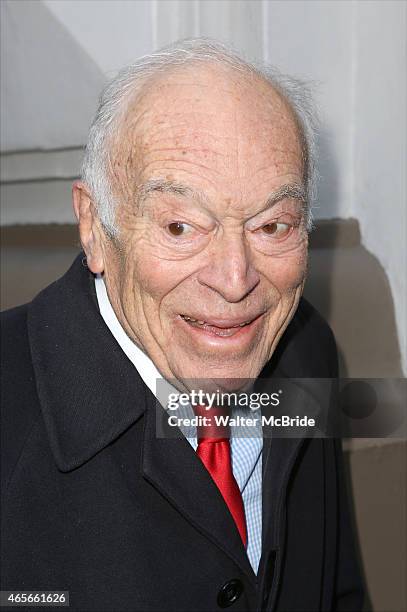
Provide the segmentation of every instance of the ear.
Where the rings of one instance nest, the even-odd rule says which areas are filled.
[[[104,270],[103,245],[103,231],[100,224],[91,195],[86,185],[80,181],[75,181],[72,188],[73,209],[78,222],[80,238],[82,246],[87,258],[87,264],[90,270],[96,274],[101,274]]]

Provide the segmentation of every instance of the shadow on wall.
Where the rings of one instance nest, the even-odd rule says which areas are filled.
[[[377,258],[362,246],[359,224],[356,219],[340,220],[341,196],[339,188],[339,166],[334,157],[334,148],[329,132],[326,128],[320,135],[319,144],[320,155],[319,166],[321,177],[317,210],[326,212],[331,219],[318,221],[316,228],[310,237],[309,274],[304,294],[329,322],[335,334],[338,346],[340,373],[342,377],[398,378],[403,376],[393,300],[389,283],[385,272]]]
[[[358,222],[352,219],[345,221],[339,220],[320,222],[310,240],[309,275],[305,290],[305,295],[329,322],[337,339],[340,361],[340,374],[344,377],[396,378],[403,377],[392,294],[387,277],[379,261],[361,245]]]

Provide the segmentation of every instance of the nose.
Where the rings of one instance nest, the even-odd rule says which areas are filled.
[[[209,259],[206,266],[200,270],[198,277],[199,282],[220,294],[227,302],[237,303],[244,299],[256,286],[259,282],[260,278],[251,261],[250,247],[246,242],[244,236],[235,232],[231,235],[224,235],[216,240],[216,244],[213,244],[210,253]]]

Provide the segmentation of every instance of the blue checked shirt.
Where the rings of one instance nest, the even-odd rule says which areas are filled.
[[[257,427],[231,426],[231,449],[232,469],[242,495],[245,512],[247,531],[247,554],[253,570],[257,574],[261,553],[262,515],[262,453],[263,443],[261,423],[259,418]],[[132,342],[123,329],[115,314],[108,297],[104,282],[100,276],[94,280],[100,313],[111,332],[126,355],[135,366],[143,381],[157,398],[157,381],[163,380],[161,375],[150,358]],[[186,438],[195,451],[197,447],[196,428],[190,428],[186,430],[180,427]],[[233,409],[233,416],[260,416],[260,411],[253,413],[246,407]],[[189,417],[193,416],[192,406],[181,407],[177,409],[177,417]],[[159,400],[163,407],[167,409],[167,404],[160,395]]]

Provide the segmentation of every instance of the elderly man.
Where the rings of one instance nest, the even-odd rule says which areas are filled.
[[[157,380],[169,381],[177,391],[192,390],[191,381],[204,380],[203,387],[212,390],[221,379],[225,389],[234,389],[259,375],[326,379],[337,376],[336,346],[327,324],[301,296],[307,270],[307,241],[313,185],[313,125],[306,93],[295,81],[252,67],[219,44],[194,39],[144,58],[120,73],[106,89],[90,132],[81,181],[73,186],[73,200],[83,251],[66,275],[39,294],[32,303],[4,313],[4,422],[3,589],[19,591],[68,591],[71,610],[204,611],[220,609],[302,611],[361,609],[362,589],[356,562],[339,447],[333,439],[208,436],[165,438],[157,434],[156,406]]]

